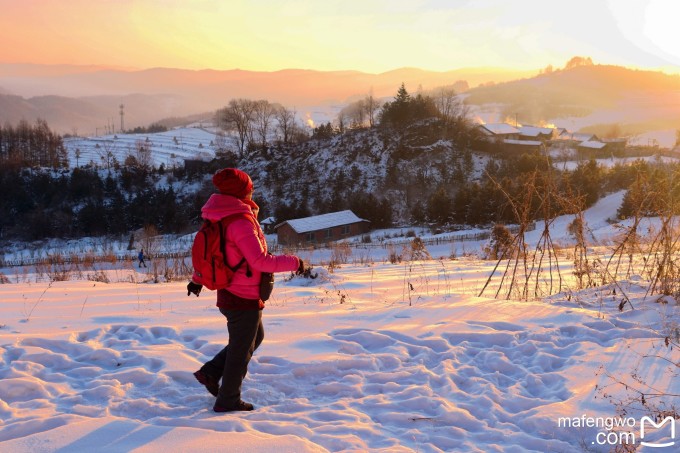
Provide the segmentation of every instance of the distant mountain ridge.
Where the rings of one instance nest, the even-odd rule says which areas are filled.
[[[392,97],[403,82],[411,94],[465,80],[471,88],[466,94],[466,101],[481,111],[492,109],[497,111],[498,120],[512,117],[525,124],[554,123],[560,119],[572,130],[601,125],[605,128],[614,123],[629,125],[632,130],[676,127],[680,122],[680,76],[607,65],[588,65],[536,75],[537,71],[509,72],[498,69],[472,68],[443,72],[434,72],[411,68],[402,68],[379,74],[372,74],[355,71],[322,71],[295,69],[266,72],[239,70],[192,70],[161,68],[138,70],[105,68],[100,66],[49,66],[0,63],[0,124],[43,118],[56,132],[90,135],[112,124],[120,131],[119,105],[124,104],[124,124],[127,129],[150,124],[161,119],[213,112],[235,98],[265,99],[295,109],[302,116],[316,110],[336,111],[346,103],[371,93],[378,98]]]
[[[126,104],[126,124],[130,127],[143,126],[168,116],[182,116],[215,110],[227,104],[230,99],[239,98],[264,99],[300,110],[318,106],[339,105],[353,98],[363,97],[372,91],[375,97],[392,96],[402,82],[414,92],[420,87],[428,89],[465,80],[472,86],[491,81],[499,82],[527,75],[527,71],[505,71],[498,69],[463,69],[445,72],[435,72],[409,68],[404,68],[380,74],[370,74],[357,71],[322,71],[291,69],[272,72],[261,72],[241,70],[191,70],[164,68],[137,70],[116,70],[94,66],[51,66],[8,64],[0,64],[0,94],[11,94],[23,97],[33,108],[27,107],[23,110],[7,110],[11,104],[8,100],[0,101],[0,121],[15,122],[22,118],[29,120],[42,117],[56,130],[62,132],[76,128],[85,133],[95,133],[94,128],[109,123],[112,118],[118,119],[118,104]],[[74,122],[78,116],[77,112],[61,117],[40,111],[34,98],[46,95],[77,99],[94,105],[90,108],[101,111],[87,121]],[[154,96],[149,102],[158,110],[156,115],[147,116],[146,110],[128,98],[133,95]]]
[[[402,82],[414,90],[420,85],[426,88],[450,84],[465,78],[471,86],[491,81],[501,82],[529,75],[530,71],[514,71],[495,68],[479,68],[461,69],[443,72],[428,71],[415,68],[401,68],[379,74],[373,74],[356,71],[323,71],[299,69],[287,69],[270,72],[262,72],[237,69],[229,70],[192,70],[168,68],[155,68],[139,70],[114,70],[101,67],[79,66],[45,66],[44,74],[40,72],[41,65],[24,65],[0,63],[0,85],[13,94],[28,97],[43,95],[56,95],[72,97],[107,95],[184,93],[199,94],[205,97],[227,95],[231,98],[240,90],[246,96],[270,92],[277,96],[268,100],[287,104],[291,100],[307,106],[309,102],[317,103],[324,98],[345,101],[348,97],[362,95],[373,89],[376,96],[392,95]]]
[[[52,130],[62,134],[90,135],[106,133],[107,128],[116,131],[120,130],[119,104],[124,104],[127,110],[124,116],[124,128],[129,129],[141,125],[145,126],[160,119],[175,116],[182,116],[184,107],[180,98],[173,95],[146,95],[136,94],[124,96],[98,96],[78,98],[51,95],[32,97],[27,99],[14,95],[4,95],[0,93],[0,124],[16,125],[21,119],[32,123],[39,118],[46,121]]]

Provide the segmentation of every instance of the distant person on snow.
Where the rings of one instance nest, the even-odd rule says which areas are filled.
[[[265,338],[261,314],[265,304],[260,297],[260,279],[262,272],[280,272],[295,271],[298,275],[304,272],[305,266],[302,260],[292,255],[268,255],[266,240],[257,220],[259,208],[252,199],[253,185],[251,178],[245,172],[232,168],[226,168],[215,173],[212,180],[219,193],[213,194],[202,208],[202,218],[214,222],[239,212],[252,217],[253,221],[238,217],[226,226],[226,254],[230,266],[235,266],[245,257],[245,264],[237,268],[227,289],[218,289],[216,305],[227,320],[228,344],[215,356],[194,373],[195,378],[213,395],[217,397],[213,408],[214,412],[251,411],[254,406],[241,400],[241,388],[251,356]],[[200,293],[203,286],[194,282],[195,276],[187,286],[187,295]]]
[[[139,260],[138,266],[139,268],[144,267],[146,268],[147,267],[145,263],[145,257],[143,249],[140,249],[140,250],[138,254],[138,262]]]

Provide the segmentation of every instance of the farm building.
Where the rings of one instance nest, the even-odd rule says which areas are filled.
[[[273,228],[276,232],[279,244],[285,245],[322,243],[334,241],[361,234],[368,232],[370,222],[358,217],[350,210],[343,211],[296,219],[288,220],[277,225]]]

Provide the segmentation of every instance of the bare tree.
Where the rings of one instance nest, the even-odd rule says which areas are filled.
[[[336,121],[339,133],[342,134],[346,131],[348,119],[347,113],[346,113],[345,109],[344,109],[337,113]]]
[[[267,140],[274,117],[279,106],[271,103],[266,100],[259,100],[254,103],[254,113],[253,117],[254,121],[254,130],[257,134],[260,144],[263,149],[267,147]]]
[[[365,99],[361,99],[352,103],[351,103],[345,107],[338,113],[337,120],[341,134],[347,127],[352,128],[358,128],[366,126],[366,114]]]
[[[106,139],[99,143],[95,146],[95,150],[102,162],[106,164],[107,170],[110,170],[113,162],[114,153],[113,151],[117,148],[113,140]]]
[[[451,87],[440,87],[435,90],[433,98],[436,106],[446,124],[451,124],[460,113],[462,103],[458,97],[456,91]]]
[[[373,96],[373,90],[371,89],[368,95],[364,99],[363,105],[369,124],[371,128],[375,126],[376,119],[376,115],[380,107],[378,100]]]
[[[151,149],[145,141],[141,140],[137,140],[135,143],[135,157],[140,168],[144,169],[148,169],[152,167],[153,161],[152,163]]]
[[[215,139],[213,145],[215,149],[216,152],[222,152],[226,151],[227,147],[227,142],[225,133],[221,131],[216,134]]]
[[[252,138],[252,124],[254,116],[255,102],[251,100],[239,98],[231,100],[227,106],[217,111],[216,116],[216,121],[219,127],[227,131],[235,131],[237,134],[237,143],[240,155],[243,155],[247,144],[248,140]]]
[[[287,144],[291,141],[295,127],[296,122],[295,118],[296,114],[295,110],[290,110],[280,105],[275,112],[275,116],[277,123],[277,129],[281,135],[281,139],[284,144]]]

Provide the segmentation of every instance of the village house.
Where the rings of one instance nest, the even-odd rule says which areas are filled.
[[[480,125],[479,128],[488,143],[493,143],[496,150],[502,150],[506,152],[520,153],[531,152],[538,152],[544,149],[544,144],[552,138],[555,129],[530,126],[521,126],[515,127],[506,123],[490,123]]]
[[[537,140],[544,142],[548,141],[552,139],[555,133],[555,129],[548,127],[525,126],[521,126],[517,129],[519,130],[519,139],[522,140],[536,141]]]
[[[591,140],[587,141],[584,141],[578,144],[578,149],[583,152],[588,151],[604,151],[607,146],[607,144],[600,141]]]
[[[366,233],[369,229],[369,221],[359,218],[350,210],[343,211],[296,219],[288,220],[277,225],[273,228],[277,234],[279,244],[286,245],[303,244],[326,243]]]
[[[518,153],[537,152],[542,150],[544,143],[539,140],[522,140],[504,139],[503,142],[503,147],[505,151]]]
[[[519,139],[520,131],[516,128],[506,123],[490,123],[479,125],[479,129],[483,136],[487,138],[487,139],[502,140],[508,139],[515,140]]]
[[[552,146],[564,149],[577,149],[582,152],[602,152],[618,153],[623,152],[627,144],[626,139],[619,138],[606,140],[601,140],[596,134],[572,132],[562,128],[527,126],[515,126],[505,123],[490,123],[477,126],[484,138],[477,145],[480,149],[490,151],[499,151],[516,153],[533,152],[540,152]]]
[[[574,144],[578,144],[584,142],[599,142],[600,140],[595,134],[585,133],[577,133],[564,130],[560,135],[556,137],[556,140],[567,142],[570,142]]]
[[[602,142],[606,144],[606,149],[611,152],[615,154],[624,152],[626,148],[628,143],[626,138],[610,138],[608,139],[603,139]]]
[[[259,222],[265,234],[269,234],[273,233],[273,231],[275,224],[275,218],[273,217],[269,217]]]

